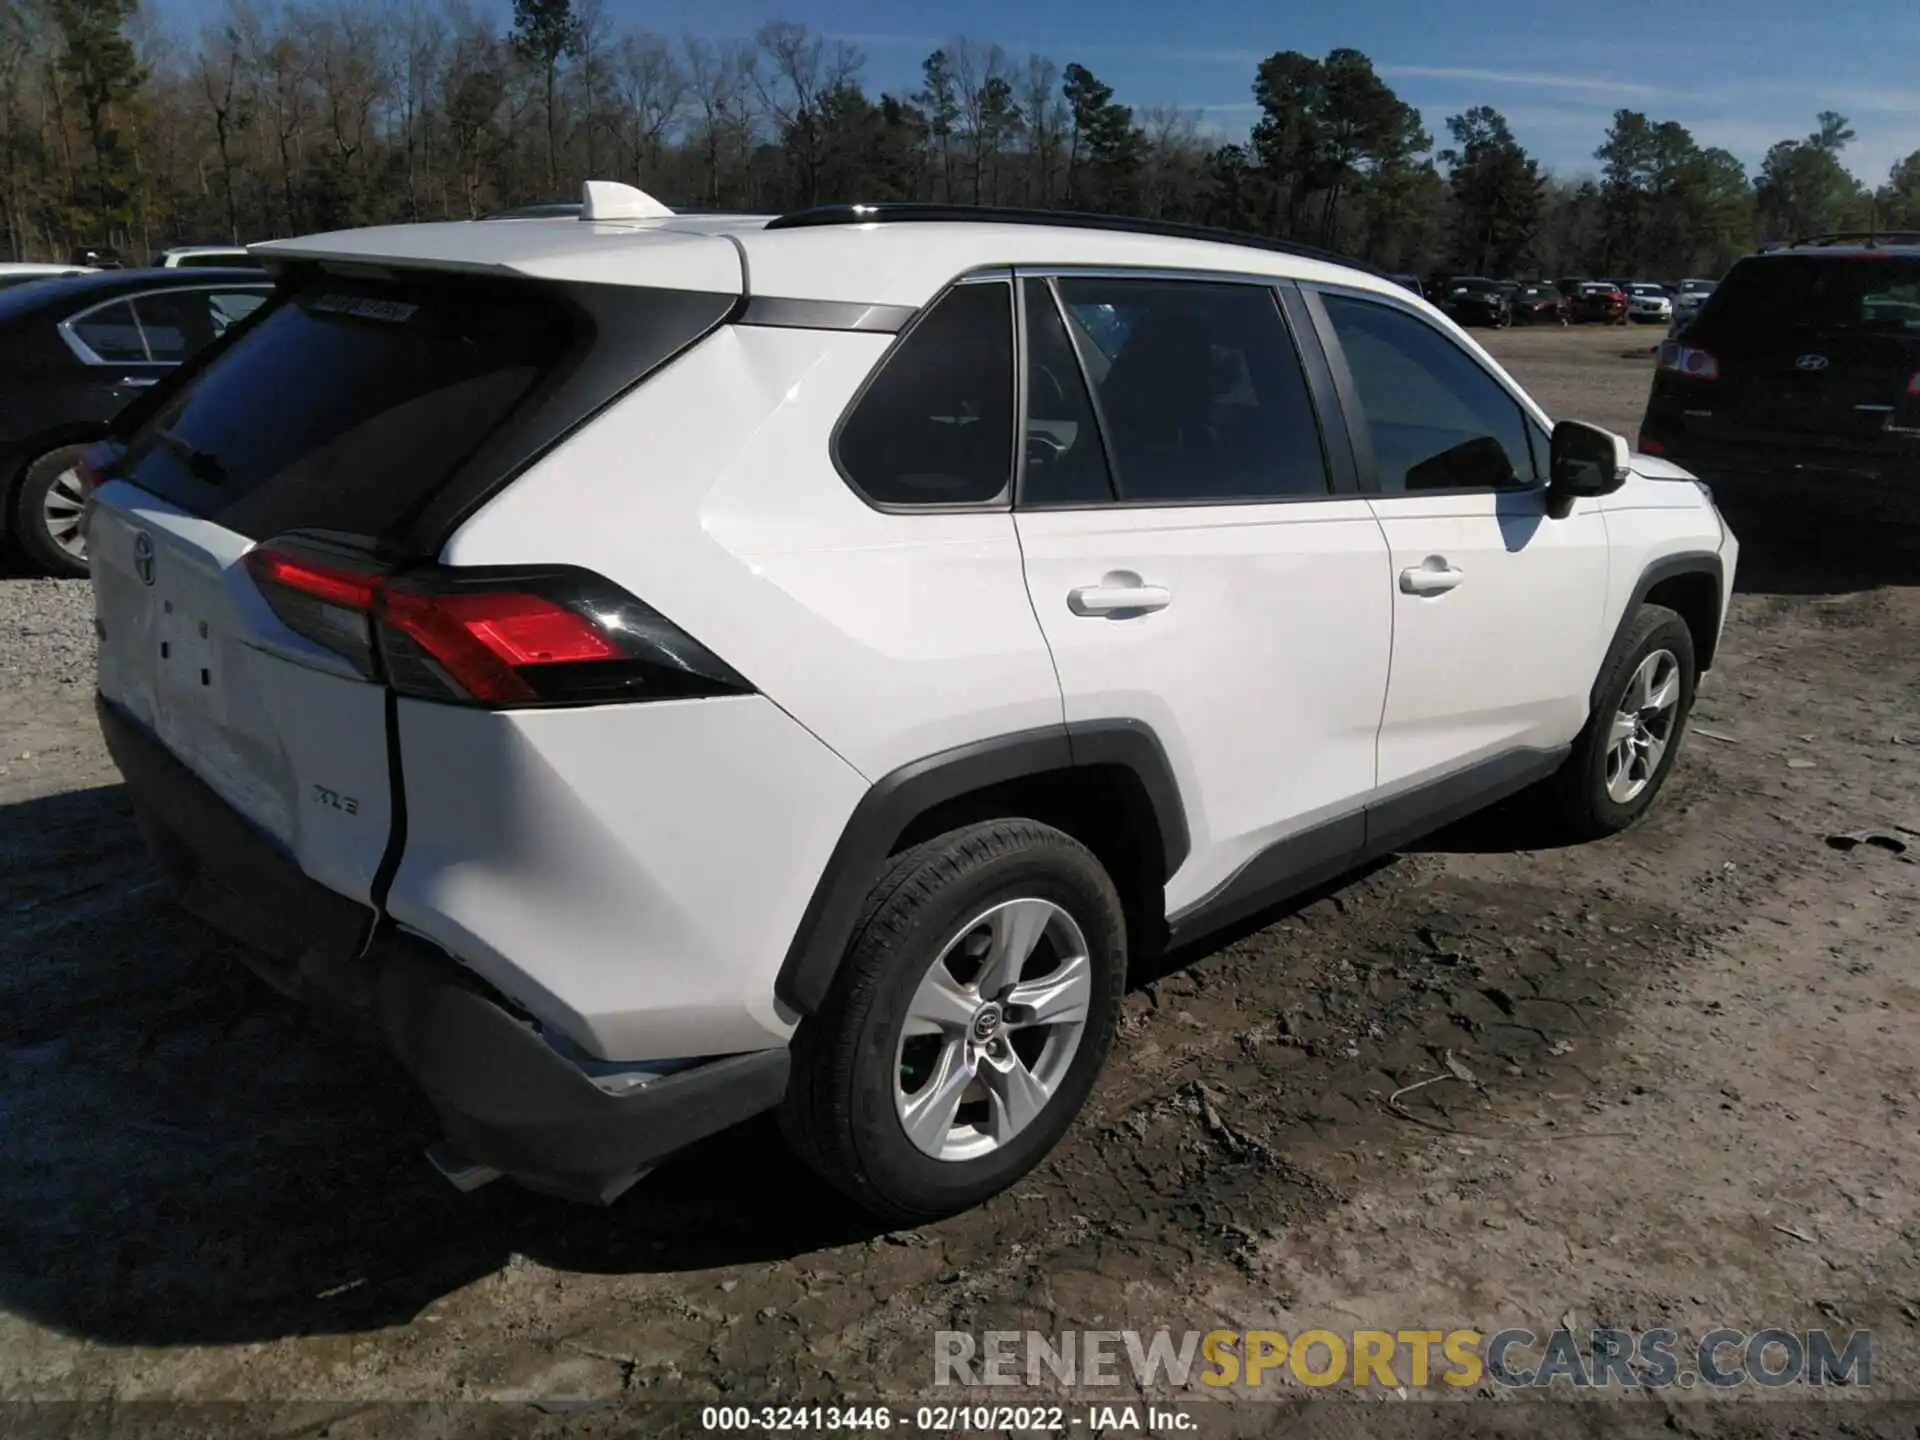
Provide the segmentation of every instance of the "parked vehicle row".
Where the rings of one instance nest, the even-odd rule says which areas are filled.
[[[1445,313],[1462,325],[1502,328],[1511,325],[1552,323],[1667,324],[1696,308],[1714,288],[1714,281],[1689,278],[1673,288],[1653,282],[1618,279],[1515,281],[1458,275],[1428,284],[1411,275],[1395,275],[1394,281],[1434,301]]]

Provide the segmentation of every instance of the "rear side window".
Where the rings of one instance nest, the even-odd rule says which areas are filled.
[[[174,290],[141,295],[132,302],[152,361],[160,363],[181,363],[222,335],[228,327],[265,302],[265,292],[193,290]]]
[[[1013,460],[1014,371],[1011,285],[1003,281],[961,283],[946,294],[897,342],[839,429],[835,450],[842,472],[858,491],[875,504],[905,506],[980,503],[1000,499],[1009,489]]]
[[[147,490],[254,538],[306,526],[377,537],[409,515],[520,402],[577,338],[570,310],[526,287],[457,281],[378,285],[324,279],[281,304],[236,345],[192,378],[135,432],[117,472]],[[218,310],[211,292],[189,292],[196,305],[168,313],[197,337],[236,320],[245,298],[235,294]]]
[[[1329,494],[1329,479],[1305,374],[1273,293],[1262,285],[1079,277],[1060,279],[1058,290],[1106,427],[1115,491],[1123,503],[1246,502]]]
[[[1824,256],[1802,255],[1757,257],[1738,262],[1703,305],[1691,332],[1697,337],[1725,334],[1783,335],[1789,332],[1854,332],[1920,336],[1920,259],[1842,253]]]
[[[145,363],[147,353],[131,302],[123,301],[92,310],[69,324],[70,331],[99,361],[109,363]]]
[[[1347,362],[1374,454],[1376,491],[1387,494],[1454,489],[1510,488],[1533,483],[1536,474],[1524,412],[1510,394],[1483,368],[1439,330],[1414,315],[1394,307],[1330,294],[1321,297]]]

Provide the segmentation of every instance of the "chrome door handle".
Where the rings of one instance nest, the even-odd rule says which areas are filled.
[[[1139,614],[1162,610],[1171,603],[1171,591],[1164,587],[1146,584],[1136,575],[1120,572],[1105,576],[1100,584],[1078,587],[1068,593],[1067,604],[1072,613],[1082,616],[1106,616]]]
[[[123,376],[119,383],[124,386],[135,387],[147,387],[156,384],[158,377],[150,376],[139,376]]]
[[[1406,568],[1400,573],[1399,584],[1402,592],[1415,595],[1435,595],[1448,592],[1464,581],[1464,572],[1447,564],[1443,557],[1431,556],[1419,566]]]

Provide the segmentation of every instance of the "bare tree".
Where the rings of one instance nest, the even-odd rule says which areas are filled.
[[[752,145],[752,118],[747,101],[753,57],[744,47],[688,37],[683,42],[688,90],[699,119],[695,142],[701,150],[706,174],[706,203],[717,207],[721,203],[723,164],[735,154],[743,158]]]
[[[689,79],[676,62],[672,50],[664,38],[645,32],[624,36],[619,49],[614,83],[619,105],[621,138],[625,146],[628,170],[636,186],[651,181],[659,163],[664,136],[684,115],[689,97]]]
[[[1065,105],[1059,93],[1059,69],[1051,59],[1035,53],[1029,56],[1026,72],[1020,90],[1020,105],[1026,122],[1028,139],[1028,166],[1026,197],[1029,202],[1044,207],[1051,203],[1056,172],[1065,140],[1067,120]]]
[[[826,94],[854,84],[865,62],[860,50],[843,41],[830,41],[805,26],[777,20],[756,31],[755,41],[759,51],[747,73],[757,98],[797,161],[801,205],[816,204],[825,146],[821,123],[821,101]]]

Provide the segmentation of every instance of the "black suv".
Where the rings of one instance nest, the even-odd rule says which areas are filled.
[[[77,576],[88,573],[81,523],[84,494],[77,467],[86,448],[106,435],[110,424],[127,404],[260,305],[271,293],[271,283],[261,271],[201,269],[110,270],[19,285],[0,294],[0,533],[17,559],[49,574]]]
[[[1709,480],[1789,474],[1849,476],[1865,480],[1907,478],[1920,470],[1920,237],[1825,236],[1741,259],[1705,303],[1663,344],[1639,438],[1641,451],[1670,459]]]

